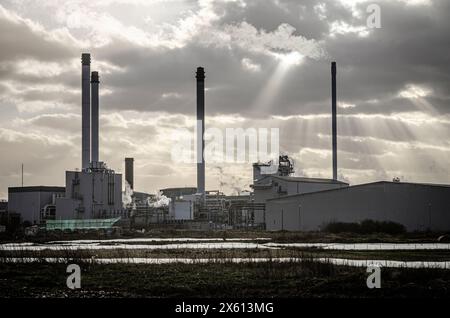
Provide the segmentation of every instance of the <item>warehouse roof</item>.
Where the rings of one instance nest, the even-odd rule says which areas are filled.
[[[403,185],[424,186],[437,187],[450,188],[450,184],[441,184],[419,183],[400,182],[382,181],[377,181],[375,182],[355,185],[347,187],[336,188],[332,189],[323,190],[312,192],[297,194],[283,196],[275,198],[269,199],[266,201],[273,201],[280,200],[288,198],[297,197],[301,196],[312,195],[325,192],[336,191],[342,191],[347,189],[351,189],[355,188],[378,184],[399,185]]]
[[[9,193],[13,193],[32,192],[65,192],[65,187],[55,186],[27,186],[25,187],[9,187],[8,190]]]
[[[268,175],[256,181],[260,181],[270,177],[282,180],[289,182],[296,182],[317,183],[327,183],[340,184],[347,185],[349,184],[338,180],[331,179],[317,178],[300,177],[282,176],[272,175]]]

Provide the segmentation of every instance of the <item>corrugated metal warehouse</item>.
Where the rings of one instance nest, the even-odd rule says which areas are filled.
[[[251,186],[254,190],[254,203],[265,203],[270,199],[278,198],[292,195],[308,193],[344,187],[348,187],[348,184],[340,181],[329,179],[312,178],[269,175],[253,181],[255,183]],[[265,222],[264,216],[262,212],[256,213],[254,217],[257,224]]]
[[[430,229],[434,231],[450,231],[450,185],[442,185],[406,183],[380,181],[382,182],[377,182],[310,193],[282,197],[266,200],[266,226],[268,230],[314,231],[321,230],[327,224],[333,222],[358,222],[368,219],[380,221],[393,221],[404,225],[408,231],[422,231]]]

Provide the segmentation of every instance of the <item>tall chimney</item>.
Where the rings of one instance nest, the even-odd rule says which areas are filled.
[[[129,184],[131,189],[133,190],[134,188],[134,158],[125,158],[125,179],[128,184]]]
[[[89,168],[90,159],[90,53],[83,53],[81,58],[82,62],[82,170]]]
[[[333,179],[337,181],[337,117],[336,84],[336,62],[332,62],[331,66],[332,84],[332,145],[333,167]]]
[[[92,158],[91,159],[92,162],[99,162],[99,77],[98,72],[92,72],[91,75],[91,149],[92,153],[91,154]]]
[[[204,149],[204,132],[205,122],[204,124],[205,116],[205,98],[204,89],[205,73],[203,67],[198,67],[196,72],[197,86],[197,151],[197,193],[200,193],[204,198],[205,192],[205,172]]]

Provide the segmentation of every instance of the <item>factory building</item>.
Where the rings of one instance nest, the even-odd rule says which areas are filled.
[[[207,224],[209,228],[265,228],[269,230],[289,230],[314,231],[323,229],[325,225],[334,222],[359,222],[367,219],[401,223],[410,231],[434,230],[439,231],[450,230],[450,185],[439,185],[390,182],[378,182],[352,186],[337,179],[338,174],[337,165],[336,62],[331,64],[332,156],[332,179],[312,178],[294,176],[294,163],[287,155],[279,156],[277,163],[253,163],[253,193],[241,196],[227,196],[219,191],[205,191],[205,161],[203,156],[205,119],[205,72],[203,67],[197,68],[196,76],[197,88],[197,187],[171,188],[161,190],[156,196],[134,191],[134,158],[125,158],[125,173],[126,187],[122,203],[122,175],[109,168],[99,157],[99,72],[90,72],[90,54],[82,54],[82,103],[82,118],[81,171],[66,171],[65,187],[33,187],[9,188],[8,198],[9,202],[8,213],[19,213],[23,220],[35,224],[50,220],[91,220],[111,218],[112,225],[121,217],[130,217],[131,225],[142,226],[164,223],[184,224],[193,221]]]
[[[117,174],[102,162],[91,163],[90,169],[82,171],[66,171],[66,179],[65,196],[56,198],[56,204],[57,218],[66,219],[89,219],[122,216],[125,212],[123,211],[122,204],[121,174]]]
[[[297,177],[291,176],[294,172],[293,164],[291,160],[288,156],[280,156],[278,165],[274,171],[270,171],[273,166],[271,163],[257,163],[253,164],[253,185],[251,185],[254,191],[253,197],[254,203],[265,204],[268,200],[296,194],[300,194],[345,187],[349,187],[347,183],[332,179]],[[260,211],[254,215],[254,222],[258,224],[265,223],[264,209]]]
[[[196,199],[194,195],[186,195],[175,200],[171,200],[169,204],[169,215],[171,219],[178,220],[194,220],[194,203]]]
[[[181,187],[179,188],[168,188],[160,190],[161,194],[170,199],[169,208],[169,218],[175,220],[193,220],[194,218],[195,208],[194,204],[201,195],[196,195],[197,191],[197,187]]]
[[[55,201],[60,197],[65,195],[65,187],[45,186],[29,186],[25,187],[8,187],[8,213],[19,213],[23,222],[28,222],[32,224],[40,224],[42,219],[54,219],[56,215],[55,206]]]
[[[312,231],[322,230],[327,224],[334,222],[346,222],[351,223],[358,222],[368,219],[378,221],[391,221],[404,225],[407,231],[450,231],[450,185],[442,185],[411,183],[389,182],[382,181],[334,189],[293,195],[266,200],[266,230]]]
[[[122,175],[107,167],[106,163],[99,161],[99,72],[94,72],[90,73],[90,54],[84,53],[81,58],[82,66],[82,165],[82,171],[66,171],[66,180],[65,197],[56,199],[56,211],[58,219],[86,219],[103,218],[121,216],[125,214],[122,205]]]
[[[47,220],[103,218],[121,216],[125,213],[122,207],[122,176],[109,169],[104,162],[99,161],[99,72],[90,72],[90,65],[91,61],[90,54],[84,53],[81,58],[82,68],[81,76],[82,142],[81,149],[82,167],[81,171],[66,171],[65,187],[20,187],[8,189],[9,211],[19,213],[23,221],[28,221],[34,224],[41,224]]]
[[[266,176],[254,182],[252,186],[254,190],[254,198],[255,202],[264,202],[270,199],[297,194],[301,194],[326,190],[340,188],[349,186],[347,183],[331,179],[313,178],[286,176],[271,175],[270,176]]]
[[[169,188],[161,189],[160,192],[165,196],[169,198],[175,198],[188,195],[192,195],[197,193],[197,188],[195,187],[181,187],[177,188]]]
[[[357,223],[364,220],[385,221],[395,222],[404,225],[407,231],[450,231],[450,185],[440,185],[411,183],[389,182],[384,181],[352,186],[337,180],[337,131],[336,98],[336,63],[332,62],[331,68],[332,134],[332,163],[333,179],[325,179],[293,177],[293,166],[287,158],[281,156],[278,169],[274,169],[271,163],[258,163],[253,165],[253,176],[254,201],[264,205],[264,213],[255,215],[255,222],[264,222],[266,230],[315,231],[322,230],[328,224],[335,222]]]

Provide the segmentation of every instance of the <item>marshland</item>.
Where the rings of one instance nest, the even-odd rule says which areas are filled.
[[[117,237],[84,235],[82,240],[76,235],[69,236],[65,235],[6,241],[0,244],[0,291],[2,297],[179,297],[287,297],[450,297],[450,244],[436,241],[437,234],[415,233],[400,235],[362,235],[311,233],[255,232],[162,232]],[[66,268],[68,264],[78,264],[81,269],[81,289],[71,290],[66,287]],[[382,289],[369,289],[366,284],[368,274],[366,270],[369,265],[381,266]]]

